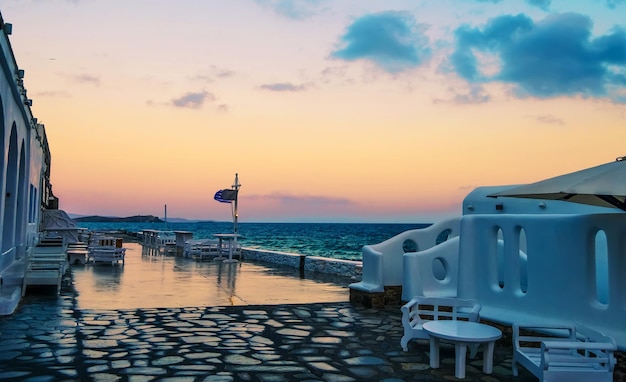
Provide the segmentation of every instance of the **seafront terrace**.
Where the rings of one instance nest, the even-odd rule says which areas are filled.
[[[407,353],[402,351],[399,341],[403,333],[399,306],[374,310],[349,304],[348,278],[305,271],[303,276],[297,268],[244,261],[238,263],[198,262],[178,257],[142,253],[141,246],[127,243],[127,260],[125,266],[97,265],[74,265],[66,275],[60,296],[42,290],[29,292],[13,315],[0,318],[0,380],[88,380],[135,381],[158,380],[191,381],[405,381],[419,380],[442,381],[454,380],[454,347],[444,347],[441,354],[442,366],[439,370],[429,368],[428,342],[411,342]],[[483,375],[481,354],[468,362],[466,380],[487,381],[536,381],[525,369],[518,378],[511,375],[512,350],[504,339],[496,344],[493,375]]]

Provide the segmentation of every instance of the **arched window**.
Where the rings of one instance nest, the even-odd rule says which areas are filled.
[[[518,249],[519,255],[519,275],[520,289],[523,294],[527,293],[528,287],[528,281],[527,272],[528,268],[527,263],[527,241],[526,234],[524,228],[521,228],[519,232],[519,239],[518,243],[519,245]]]
[[[504,288],[504,258],[505,254],[504,247],[504,237],[502,229],[498,227],[497,235],[496,264],[498,286],[502,289]]]
[[[447,229],[441,232],[440,232],[436,239],[436,245],[440,244],[446,241],[450,238],[452,232],[451,229]]]
[[[595,284],[596,300],[601,304],[609,305],[609,289],[608,254],[608,250],[606,233],[602,230],[599,230],[595,236],[595,246],[594,250]]]

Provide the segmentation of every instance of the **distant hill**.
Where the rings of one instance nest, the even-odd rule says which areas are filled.
[[[131,223],[163,223],[164,221],[157,217],[152,215],[135,215],[137,216],[123,217],[111,217],[95,216],[91,216],[77,217],[72,220],[79,222],[100,222]]]

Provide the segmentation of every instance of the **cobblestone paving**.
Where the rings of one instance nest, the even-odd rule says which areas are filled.
[[[351,381],[454,381],[454,351],[452,347],[441,349],[442,367],[435,370],[428,367],[428,342],[411,342],[406,353],[399,346],[402,330],[399,309],[372,310],[353,306],[347,302],[318,304],[169,308],[125,310],[76,310],[76,293],[71,285],[65,285],[61,297],[29,293],[14,315],[0,318],[0,380],[7,381],[220,381],[261,381],[265,382],[304,381],[346,382]],[[482,374],[482,354],[468,361],[466,381],[537,381],[527,373],[512,378],[510,364],[511,350],[497,344],[492,375]]]

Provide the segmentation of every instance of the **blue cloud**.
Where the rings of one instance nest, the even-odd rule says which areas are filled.
[[[626,3],[626,0],[606,0],[606,4],[610,9],[614,9],[618,6],[622,4]]]
[[[534,6],[546,11],[549,9],[552,0],[525,0],[528,5]]]
[[[526,3],[532,6],[535,6],[540,8],[544,10],[548,9],[552,1],[553,0],[525,0]],[[504,0],[476,0],[477,2],[482,3],[490,3],[497,4],[502,2]],[[605,0],[608,2],[618,2],[623,1],[625,0]]]
[[[456,30],[456,48],[450,59],[455,71],[463,78],[474,83],[503,82],[512,84],[517,95],[544,98],[563,96],[608,97],[618,100],[610,91],[626,86],[626,33],[623,29],[616,27],[609,33],[595,38],[591,36],[592,22],[588,17],[571,13],[551,15],[539,23],[535,23],[525,15],[503,16],[492,19],[481,29],[464,26]],[[486,68],[482,67],[476,52],[491,54],[499,60],[499,67],[497,73],[489,75],[483,74]]]
[[[389,73],[395,73],[418,66],[430,56],[429,40],[423,33],[424,27],[417,24],[413,16],[405,12],[382,12],[384,13],[372,14],[363,16],[352,23],[341,38],[337,48],[331,53],[331,57],[348,61],[363,60],[368,60]]]

